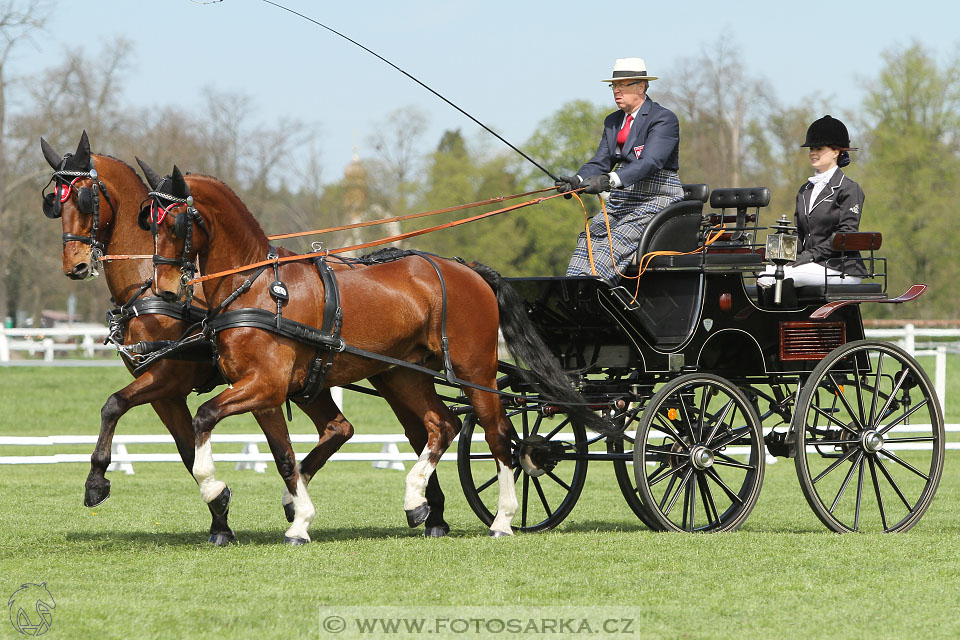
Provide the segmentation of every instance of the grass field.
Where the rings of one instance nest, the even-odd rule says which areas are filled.
[[[205,543],[209,517],[193,481],[180,464],[136,464],[136,475],[111,474],[113,497],[93,511],[81,506],[87,465],[0,466],[0,598],[13,593],[22,583],[45,583],[57,602],[48,638],[271,638],[318,637],[320,608],[395,606],[412,615],[427,607],[452,612],[484,604],[493,612],[512,607],[622,607],[635,621],[632,637],[683,638],[943,638],[960,636],[960,618],[954,612],[960,597],[960,475],[955,452],[948,452],[943,481],[929,512],[911,532],[898,535],[836,535],[827,532],[805,504],[789,459],[768,466],[760,501],[742,529],[736,533],[701,536],[650,533],[625,506],[609,465],[591,465],[583,495],[569,518],[555,531],[493,541],[465,503],[452,462],[438,469],[446,494],[450,537],[428,540],[406,526],[402,509],[403,473],[372,469],[368,463],[333,463],[318,474],[310,489],[318,513],[311,528],[313,543],[298,549],[280,544],[286,524],[279,503],[281,483],[272,467],[264,474],[233,470],[232,464],[219,464],[218,474],[234,491],[230,520],[240,543],[220,550]],[[108,368],[48,369],[0,369],[0,435],[96,434],[102,401],[130,379],[124,370]],[[380,401],[347,397],[347,412],[361,433],[400,431]],[[117,433],[164,433],[152,411],[140,408],[123,419]],[[247,417],[227,420],[217,431],[257,432],[255,421]],[[306,433],[314,429],[304,417],[295,417],[290,429]],[[20,637],[13,627],[0,621],[0,637]],[[948,423],[959,421],[948,403]],[[5,448],[2,455],[28,454]]]

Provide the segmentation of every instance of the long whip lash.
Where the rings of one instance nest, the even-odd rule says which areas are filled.
[[[559,180],[555,175],[518,148],[476,118],[454,103],[417,78],[382,56],[344,34],[305,15],[271,0],[261,0],[267,4],[274,6],[310,22],[342,38],[364,50],[400,72],[454,108],[500,140],[555,181]]]

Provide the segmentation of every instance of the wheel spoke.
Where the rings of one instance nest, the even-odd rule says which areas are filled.
[[[929,399],[925,397],[919,402],[908,411],[907,411],[893,422],[877,430],[877,433],[882,436],[893,428],[901,423],[914,413],[928,404]]]
[[[867,458],[870,469],[870,472],[875,494],[880,512],[882,525],[885,531],[888,527],[882,497],[877,475],[875,462],[873,455]]]
[[[663,422],[662,416],[658,415],[658,422],[661,422],[660,427],[662,427],[664,432],[671,436],[677,444],[685,449],[689,454],[690,448],[682,439],[669,422]]]
[[[734,400],[732,397],[721,411],[721,415],[718,416],[712,430],[704,441],[703,445],[709,447],[711,441],[715,436],[719,428],[734,405]]]
[[[829,440],[821,438],[805,438],[805,444],[817,446],[834,445],[856,445],[861,443],[860,439],[852,440]]]
[[[863,457],[859,461],[859,468],[856,499],[854,523],[853,531],[858,531],[862,504],[863,485],[865,466],[863,463]]]
[[[565,418],[559,422],[561,423],[547,434],[544,438],[546,440],[552,440],[554,436],[560,432],[563,428],[567,426],[570,422],[569,418]]]
[[[756,466],[743,463],[736,460],[722,453],[716,452],[715,457],[714,464],[748,470],[752,470],[756,468]]]
[[[648,485],[652,487],[653,485],[670,476],[675,476],[689,466],[689,462],[687,462],[677,467],[676,467],[669,472],[653,480],[648,477]]]
[[[704,385],[700,402],[700,406],[697,427],[697,442],[701,441],[703,437],[704,424],[704,420],[707,414],[707,407],[711,395],[709,386],[705,386]]]
[[[489,480],[485,482],[481,485],[477,487],[477,494],[482,492],[493,484],[498,479],[498,475],[493,475]]]
[[[882,379],[882,375],[884,352],[880,351],[878,357],[876,374],[869,418],[869,424],[876,424],[876,408],[878,400],[880,383]]]
[[[894,490],[905,506],[908,511],[912,511],[912,506],[906,498],[900,488],[894,480],[880,458],[876,456],[876,464]]]
[[[938,439],[933,436],[917,436],[915,437],[893,438],[885,439],[885,444],[894,443],[923,442],[934,442]]]
[[[553,512],[550,508],[540,483],[537,477],[531,477],[535,488],[547,515],[548,518],[552,516]]]
[[[714,523],[719,524],[720,517],[710,488],[705,476],[698,474],[697,479],[704,508],[708,521],[708,525]]]
[[[891,404],[895,399],[897,393],[908,375],[908,370],[904,368],[891,391],[888,395],[884,404],[877,416],[877,422],[881,421],[886,416]],[[879,379],[877,385],[879,387]]]
[[[695,529],[696,491],[697,483],[692,481],[687,483],[687,489],[685,499],[685,503],[688,503],[689,511],[689,520],[688,525],[683,528],[690,531],[696,530]],[[700,475],[695,473],[693,474],[698,477]],[[686,521],[686,511],[684,519]]]
[[[686,486],[693,472],[692,466],[684,475],[683,479],[681,481],[676,493],[664,511],[664,515],[667,516],[675,504],[681,492],[687,493],[685,492]]]
[[[929,482],[930,477],[921,472],[907,462],[903,460],[885,448],[881,448],[879,453],[882,453],[893,461],[906,468],[925,480]]]
[[[712,451],[716,452],[749,432],[750,431],[749,427],[743,427],[734,431],[733,431],[720,441],[714,444],[710,447]]]
[[[567,483],[550,471],[546,471],[545,474],[566,490],[568,492],[572,491],[572,489]]]
[[[676,483],[677,475],[673,474],[663,495],[658,505],[661,512],[663,512],[664,506],[672,492],[673,488]]]
[[[848,485],[850,480],[862,461],[862,454],[858,451],[852,451],[859,454],[856,460],[852,463],[848,472],[831,506],[828,511],[832,514],[839,502]]]
[[[530,432],[530,435],[535,435],[537,434],[542,423],[544,419],[544,415],[542,413],[538,413],[535,421],[533,427]]]
[[[831,472],[837,467],[859,451],[856,449],[852,449],[838,459],[811,481],[815,485],[818,481]]]
[[[720,476],[716,473],[715,469],[709,468],[706,471],[708,477],[718,484],[721,488],[731,500],[739,504],[743,504],[743,501],[738,494],[734,492],[725,484]]]
[[[847,425],[836,419],[832,414],[825,411],[817,405],[811,405],[810,408],[820,415],[822,416],[842,429],[856,436],[858,435],[858,432],[852,429]]]
[[[834,386],[836,395],[840,400],[847,412],[852,417],[858,428],[862,431],[864,427],[862,423],[858,418],[856,414],[848,402],[844,394],[841,390],[841,385],[836,382],[831,372],[828,376],[831,382]]]

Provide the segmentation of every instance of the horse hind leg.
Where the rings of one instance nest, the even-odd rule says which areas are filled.
[[[518,504],[512,460],[510,437],[513,429],[498,397],[488,392],[467,388],[465,391],[477,415],[479,424],[483,427],[486,441],[497,464],[498,498],[498,506],[496,515],[490,526],[489,535],[493,537],[513,536],[512,521],[518,508]]]
[[[450,528],[444,517],[445,498],[436,473],[436,463],[459,430],[459,419],[449,411],[435,395],[430,378],[405,370],[396,370],[387,374],[383,374],[369,380],[388,402],[403,427],[409,442],[419,458],[407,476],[404,506],[409,526],[414,527],[425,524],[425,537],[443,537],[449,533]],[[429,389],[434,398],[432,404],[423,393],[422,389]],[[430,431],[439,434],[432,444],[430,441]]]

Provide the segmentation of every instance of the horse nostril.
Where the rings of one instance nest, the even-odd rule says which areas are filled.
[[[76,265],[75,265],[70,275],[71,278],[79,280],[86,278],[89,272],[89,265],[86,263],[81,263]]]

